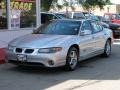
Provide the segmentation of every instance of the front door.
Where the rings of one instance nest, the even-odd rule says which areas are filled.
[[[103,50],[105,45],[105,41],[104,36],[105,33],[103,32],[103,28],[99,23],[91,22],[91,24],[93,28],[93,37],[95,41],[95,51]]]
[[[90,30],[91,32],[91,34],[87,34],[82,36],[80,36],[80,45],[79,43],[80,47],[80,58],[83,59],[89,57],[89,55],[93,52],[94,52],[95,41],[94,41],[92,32],[92,28],[89,21],[85,21],[82,25],[81,30],[81,32],[85,30]]]

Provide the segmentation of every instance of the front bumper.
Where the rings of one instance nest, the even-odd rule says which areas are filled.
[[[17,53],[7,50],[6,51],[6,61],[9,63],[13,63],[14,64],[28,66],[28,65],[31,66],[35,66],[50,67],[55,67],[64,66],[66,62],[66,54],[67,53],[63,52],[63,50],[59,52],[55,53],[50,53],[52,54],[48,53],[50,54],[39,54],[35,52],[36,53],[28,54],[23,54]],[[22,60],[17,57],[20,55],[22,55],[26,57],[26,58]]]

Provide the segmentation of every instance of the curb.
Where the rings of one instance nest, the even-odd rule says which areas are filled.
[[[4,64],[5,62],[5,48],[0,48],[0,64]]]

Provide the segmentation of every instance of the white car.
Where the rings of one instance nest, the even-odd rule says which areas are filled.
[[[102,27],[99,23],[88,20],[53,20],[55,21],[50,21],[50,22],[40,27],[31,34],[23,36],[14,40],[9,43],[6,53],[7,62],[19,65],[32,65],[46,67],[54,67],[65,66],[65,68],[69,70],[73,70],[77,67],[78,61],[84,60],[97,55],[101,54],[107,57],[110,56],[111,52],[111,46],[113,41],[113,37],[112,32],[110,29]]]

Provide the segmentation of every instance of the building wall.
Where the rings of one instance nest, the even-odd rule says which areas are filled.
[[[118,5],[116,6],[117,12],[118,13],[120,13],[120,5]]]
[[[10,41],[18,37],[28,34],[32,33],[32,30],[12,30],[14,31],[8,30],[7,31],[3,30],[5,31],[0,31],[0,48],[5,48],[7,46]]]
[[[98,15],[103,16],[105,12],[106,13],[109,13],[107,12],[112,13],[117,13],[117,9],[116,5],[108,5],[104,6],[105,7],[101,10],[98,8],[97,8],[92,12],[96,15]]]
[[[16,38],[24,35],[29,34],[33,31],[31,30],[18,30],[14,31],[8,30],[7,31],[3,30],[5,31],[0,31],[0,64],[6,63],[5,62],[5,49],[8,45],[8,43],[12,40]]]
[[[98,15],[103,16],[105,12],[106,13],[109,13],[107,12],[112,13],[120,13],[120,5],[108,5],[104,6],[104,7],[101,11],[99,8],[95,8],[95,10],[91,12],[94,13],[96,15]],[[82,6],[76,6],[74,11],[86,11],[87,10],[83,10]],[[65,12],[66,10],[66,8],[61,9],[63,10],[58,10],[58,13],[60,11],[61,12]],[[72,9],[68,8],[68,11],[73,11]]]

